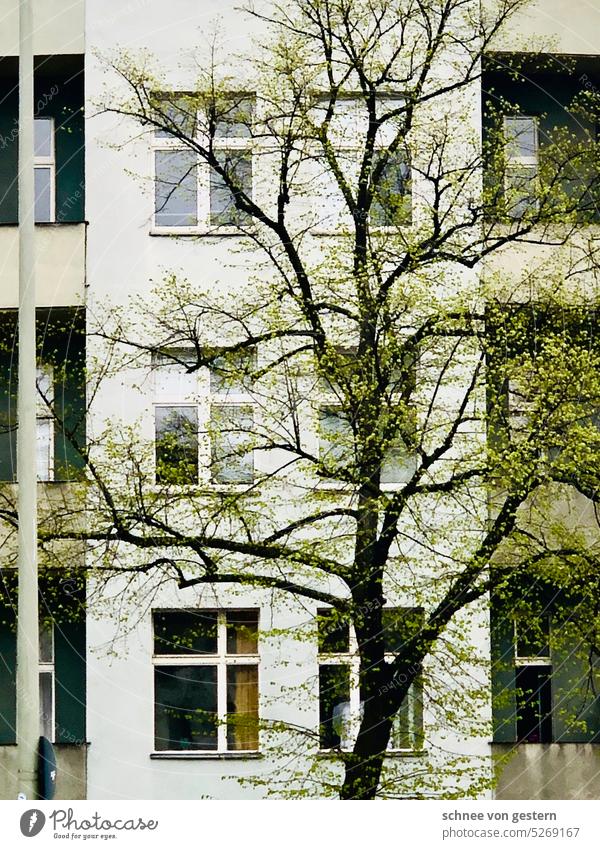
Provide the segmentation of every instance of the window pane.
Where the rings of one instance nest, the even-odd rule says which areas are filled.
[[[414,746],[414,736],[412,733],[411,711],[412,703],[410,691],[403,700],[393,722],[389,744],[388,748],[395,750],[412,749]]]
[[[198,482],[198,415],[196,407],[163,407],[159,406],[155,408],[156,466],[156,482],[184,485]]]
[[[226,612],[227,638],[227,654],[256,654],[258,651],[258,610],[236,610]]]
[[[154,611],[154,652],[158,655],[201,654],[217,654],[217,611],[203,610],[181,610],[179,611]]]
[[[391,156],[381,176],[378,185],[374,187],[374,194],[370,212],[371,223],[375,226],[393,226],[410,222],[411,206],[410,179],[410,169],[404,153],[398,152]]]
[[[417,458],[414,452],[409,450],[401,438],[398,438],[393,445],[387,449],[381,469],[380,478],[380,485],[404,483],[408,482],[416,470]]]
[[[255,98],[247,95],[240,95],[231,97],[224,101],[217,104],[216,110],[218,114],[215,126],[215,138],[237,138],[250,137],[254,112]]]
[[[256,350],[245,350],[216,358],[210,368],[210,389],[213,394],[242,394],[247,393],[251,390],[250,375],[256,367]]]
[[[188,226],[195,226],[197,222],[197,166],[195,154],[191,151],[156,151],[155,156],[156,177],[155,192],[155,221],[157,226],[181,227]]]
[[[222,483],[250,483],[254,477],[254,460],[251,446],[254,427],[253,407],[246,405],[212,405],[211,410],[213,434],[212,445],[212,473],[214,481]]]
[[[349,641],[349,623],[342,618],[341,614],[334,610],[330,609],[319,609],[317,612],[318,639],[319,653],[344,653],[348,652],[350,648]]]
[[[253,665],[227,666],[227,744],[229,750],[258,750],[258,665]]]
[[[402,650],[406,642],[418,633],[423,623],[423,610],[419,608],[403,608],[383,608],[382,613],[382,626],[384,633],[384,644],[386,653],[391,653],[395,654]]]
[[[350,720],[350,674],[348,665],[319,665],[319,700],[320,722],[320,748],[332,748],[346,742]]]
[[[532,615],[526,620],[521,618],[515,623],[516,639],[516,653],[517,657],[531,658],[536,657],[550,657],[549,636],[550,623],[548,614],[540,616]]]
[[[47,402],[51,403],[54,399],[54,388],[53,369],[51,365],[44,364],[37,366],[36,373],[36,386],[37,392],[36,399],[38,415],[48,415],[49,411]]]
[[[320,409],[320,456],[323,461],[344,466],[348,465],[349,459],[353,453],[353,436],[351,424],[346,413],[339,408],[327,406]]]
[[[41,481],[47,481],[52,479],[53,475],[53,464],[54,422],[52,419],[44,418],[37,418],[36,423],[36,449],[37,479]]]
[[[166,750],[215,750],[217,746],[217,666],[155,666],[155,747],[157,751]]]
[[[517,737],[519,742],[538,743],[547,743],[552,742],[551,693],[551,666],[524,666],[517,669],[516,677],[517,709]]]
[[[506,117],[504,121],[507,155],[508,159],[534,157],[537,155],[537,123],[535,118],[526,116],[519,117]]]
[[[40,623],[39,636],[39,659],[40,663],[54,663],[54,657],[53,624],[51,621],[46,623]]]
[[[235,188],[232,193],[221,176],[211,169],[210,178],[210,224],[216,226],[222,226],[240,224],[248,221],[248,216],[236,209],[235,202],[235,196],[240,190],[251,197],[252,191],[252,163],[250,155],[222,151],[217,158],[224,165],[234,181]]]
[[[40,734],[51,741],[54,739],[54,721],[53,698],[53,673],[48,671],[39,673],[39,698],[40,720]]]
[[[193,361],[186,351],[174,351],[173,353],[182,363],[174,362],[172,358],[162,354],[156,355],[153,360],[154,392],[156,401],[167,400],[188,400],[197,394],[197,372],[187,372],[184,364]]]
[[[163,122],[168,129],[155,129],[155,137],[160,138],[173,138],[178,133],[189,138],[195,136],[196,122],[196,109],[194,100],[175,95],[170,96],[164,95],[156,105],[160,114],[156,115],[157,119]]]
[[[40,157],[51,158],[52,152],[53,120],[50,118],[36,118],[34,121],[34,157]]]
[[[508,216],[517,219],[521,218],[527,212],[537,209],[537,168],[533,166],[520,166],[507,168],[505,180],[505,195],[506,209]]]
[[[51,199],[51,177],[52,171],[50,167],[37,167],[34,169],[35,191],[34,216],[36,222],[49,222],[52,220]]]

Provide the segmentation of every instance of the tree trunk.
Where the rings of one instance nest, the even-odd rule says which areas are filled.
[[[392,723],[390,719],[383,720],[379,717],[367,716],[367,710],[365,712],[353,752],[346,755],[344,759],[345,765],[345,776],[339,797],[343,800],[350,800],[354,799],[367,800],[374,799],[377,793],[383,764],[389,740]]]

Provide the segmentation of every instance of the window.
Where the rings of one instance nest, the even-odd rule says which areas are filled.
[[[34,172],[35,202],[34,216],[36,222],[53,222],[55,217],[55,164],[54,141],[54,122],[52,118],[35,118],[34,123]]]
[[[358,730],[361,712],[359,670],[360,662],[354,630],[345,622],[341,621],[338,614],[330,609],[318,609],[319,671],[319,709],[320,749],[343,748],[350,749]],[[414,750],[420,746],[422,741],[422,700],[420,683],[415,680],[394,719],[389,746],[390,751]],[[415,627],[419,627],[423,612],[418,608],[387,608],[382,611],[387,659],[391,660]]]
[[[552,743],[552,667],[549,644],[549,615],[544,616],[526,621],[515,623],[517,719],[517,738],[519,742],[534,743]]]
[[[254,112],[254,98],[246,94],[232,95],[218,105],[218,116],[211,118],[204,116],[205,124],[214,124],[212,144],[218,161],[232,178],[237,190],[231,191],[220,173],[209,167],[176,136],[178,132],[189,138],[197,138],[200,143],[206,143],[208,137],[198,130],[196,107],[192,98],[187,103],[184,97],[173,97],[166,110],[174,136],[161,129],[155,132],[154,145],[155,190],[154,195],[154,224],[156,228],[168,230],[186,230],[191,232],[223,228],[234,228],[248,222],[248,218],[236,208],[236,193],[243,192],[251,197],[253,182],[251,125]]]
[[[252,444],[254,433],[254,410],[247,375],[255,364],[255,352],[226,358],[217,358],[210,369],[187,371],[190,355],[184,351],[173,351],[155,357],[153,366],[154,382],[155,469],[157,483],[188,485],[207,480],[209,462],[212,481],[221,484],[248,484],[254,480],[254,458]],[[205,380],[207,387],[201,394],[198,388]]]
[[[258,671],[258,611],[254,609],[230,610],[199,610],[154,611],[155,751],[198,751],[202,752],[255,751],[259,748],[258,717],[259,676]]]
[[[39,636],[39,697],[40,719],[40,735],[45,737],[52,742],[54,741],[55,691],[55,665],[54,642],[54,626],[52,621],[40,623]]]
[[[321,396],[324,402],[319,408],[319,454],[321,462],[334,471],[336,467],[342,469],[356,462],[354,437],[352,423],[349,415],[338,402],[340,396],[339,389],[323,378],[320,382]],[[391,426],[397,435],[388,445],[381,468],[380,477],[381,486],[388,487],[402,484],[411,479],[416,467],[416,455],[411,447],[414,443],[415,424],[413,407],[409,409],[409,425],[400,416],[400,406],[390,408],[391,415],[399,414],[397,424]],[[392,374],[392,384],[387,388],[392,398],[402,390],[399,374]],[[356,355],[355,349],[340,349],[338,353],[347,358],[350,369],[352,360]],[[415,368],[412,362],[408,371],[408,378],[413,386],[415,381]]]
[[[369,216],[372,228],[382,228],[402,226],[410,223],[412,211],[410,158],[408,150],[403,146],[390,155],[388,150],[398,131],[397,118],[389,118],[381,125],[377,135],[372,167],[376,168],[381,156],[389,157],[381,175],[374,187]],[[368,124],[368,114],[365,105],[361,98],[349,96],[337,99],[328,132],[330,141],[345,179],[354,198],[357,194],[362,151],[360,146],[365,137]],[[336,230],[341,227],[349,227],[351,223],[350,212],[341,190],[332,171],[320,156],[319,172],[317,176],[318,196],[316,200],[318,219],[317,226],[327,231]],[[384,97],[377,104],[378,117],[391,112],[402,105],[402,100]],[[316,103],[314,110],[314,119],[317,125],[322,124],[330,98],[323,98]]]
[[[54,379],[52,366],[45,364],[37,366],[36,383],[37,388],[36,411],[37,453],[37,478],[41,481],[49,481],[54,479],[54,419],[50,405],[54,402]]]
[[[538,175],[538,123],[534,116],[523,116],[504,117],[504,133],[506,148],[505,196],[507,213],[512,218],[519,219],[528,211],[536,208],[537,179]]]
[[[255,367],[256,359],[255,351],[241,353],[237,356],[215,360],[210,370],[212,459],[212,477],[215,482],[226,484],[240,484],[251,483],[254,478],[254,457],[252,447],[254,428],[254,414],[248,376]]]

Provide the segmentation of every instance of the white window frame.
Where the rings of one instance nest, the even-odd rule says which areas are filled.
[[[54,401],[54,370],[51,364],[44,363],[38,363],[36,371],[36,437],[37,445],[36,450],[37,480],[46,482],[55,480],[54,469],[55,452],[54,443],[54,416],[42,397],[42,393],[51,405]],[[41,462],[42,458],[40,447],[44,442],[47,446],[47,461]]]
[[[357,179],[359,165],[358,158],[361,148],[351,143],[348,135],[357,135],[365,129],[359,127],[359,105],[362,101],[358,92],[355,96],[349,94],[338,99],[335,109],[339,111],[341,103],[354,104],[354,109],[348,111],[348,120],[343,128],[336,129],[334,125],[330,125],[330,138],[338,158],[346,159],[350,162],[356,160]],[[346,229],[352,227],[352,219],[350,211],[342,198],[342,212],[337,222],[330,221],[325,210],[320,205],[324,192],[319,190],[313,200],[313,214],[320,217],[321,223],[317,223],[313,228],[313,234],[320,236],[338,235]],[[323,169],[317,177],[317,186],[323,185],[321,181],[327,182],[327,190],[331,189],[341,196],[341,191],[333,174],[321,158],[318,158],[320,168]],[[375,153],[386,150],[389,143],[389,124],[386,133],[380,134],[375,143]],[[379,225],[373,222],[370,226],[371,232],[384,234],[396,231],[396,227],[388,225]],[[408,228],[412,226],[413,212],[413,190],[409,191],[410,211],[407,222],[403,226]],[[400,95],[390,95],[390,97],[381,98],[380,102],[388,101],[389,103],[402,102]],[[409,161],[409,182],[412,188],[413,179],[412,166]],[[328,94],[318,99],[321,104],[328,102]],[[320,104],[319,110],[324,108]]]
[[[259,744],[257,749],[229,749],[227,741],[227,667],[232,666],[257,666],[258,707],[260,716],[260,696],[261,684],[259,647],[260,635],[260,609],[250,608],[257,613],[257,652],[252,654],[227,654],[227,614],[234,613],[241,609],[248,610],[249,608],[217,609],[217,654],[156,654],[153,649],[153,667],[162,666],[204,666],[217,667],[217,749],[167,750],[153,750],[156,755],[199,756],[216,756],[220,754],[234,754],[241,757],[258,753],[260,749],[260,730],[257,729]],[[179,612],[178,610],[156,608],[151,613]],[[153,707],[156,703],[156,694],[153,689]]]
[[[198,430],[198,478],[196,482],[184,485],[185,488],[199,486],[230,490],[233,487],[245,488],[252,485],[256,478],[255,452],[252,448],[253,476],[251,481],[225,483],[214,480],[212,473],[212,464],[213,448],[210,433],[213,418],[212,411],[213,407],[252,407],[254,423],[256,420],[256,408],[255,399],[249,389],[237,390],[233,387],[224,387],[218,391],[213,390],[211,384],[211,366],[205,367],[188,375],[187,385],[176,386],[177,378],[174,378],[172,391],[159,391],[159,375],[161,367],[172,368],[175,376],[177,368],[182,369],[168,354],[182,361],[194,357],[193,352],[182,349],[165,351],[164,358],[160,355],[152,357],[152,379],[153,402],[152,406],[153,438],[156,439],[156,408],[195,407],[197,412]],[[156,453],[154,453],[154,477],[156,481]],[[155,486],[166,486],[163,482]],[[254,351],[252,357],[258,354]]]
[[[38,666],[38,675],[41,686],[41,678],[42,674],[51,675],[51,694],[50,698],[51,712],[49,716],[45,717],[42,716],[42,702],[40,698],[40,735],[48,738],[52,743],[55,742],[55,721],[56,709],[55,700],[56,696],[55,669],[56,658],[55,653],[55,627],[53,622],[48,624],[40,623],[40,634],[43,630],[50,635],[51,655],[51,660],[47,661],[41,661],[41,651]]]
[[[51,130],[51,148],[50,155],[46,157],[42,156],[34,155],[34,171],[45,169],[50,169],[50,216],[48,222],[38,222],[37,219],[35,223],[54,223],[56,220],[56,171],[55,148],[55,125],[54,118],[45,116],[40,116],[33,121],[46,121],[50,122]]]
[[[210,181],[211,171],[210,166],[198,156],[196,168],[196,225],[179,227],[159,225],[156,221],[155,202],[157,181],[156,170],[156,151],[193,151],[176,137],[162,137],[153,132],[151,148],[151,172],[153,179],[152,204],[152,222],[151,233],[158,235],[191,234],[218,235],[241,235],[242,231],[233,224],[220,225],[210,223]],[[233,150],[247,152],[251,164],[252,184],[250,195],[254,199],[255,185],[255,159],[253,155],[254,141],[252,137],[216,137],[212,138],[212,147],[216,152]],[[208,137],[200,132],[198,119],[196,115],[194,138],[205,147],[208,143]],[[254,110],[256,107],[256,93],[248,92],[246,97],[254,99]],[[247,93],[239,92],[234,95],[242,97]]]
[[[346,666],[349,671],[350,716],[345,739],[341,741],[340,748],[345,751],[350,751],[359,729],[362,710],[360,698],[360,658],[356,636],[353,626],[349,624],[349,651],[332,653],[318,652],[318,666]],[[423,732],[417,725],[415,718],[418,700],[415,693],[415,682],[410,687],[405,697],[408,701],[409,733],[413,745],[407,748],[394,748],[391,744],[393,729],[390,735],[390,744],[387,750],[388,754],[411,752],[418,751],[417,738]],[[385,653],[385,660],[389,662],[396,656],[392,653]],[[321,752],[327,752],[333,750],[319,747]]]
[[[535,182],[539,176],[539,120],[537,116],[528,114],[517,114],[503,116],[503,126],[504,138],[506,142],[506,170],[504,178],[504,187],[507,194],[512,191],[509,172],[520,171],[526,173],[534,171],[532,178]],[[510,152],[509,147],[512,135],[508,129],[509,122],[516,120],[527,120],[531,121],[534,129],[534,152],[530,155],[515,155]],[[509,216],[516,219],[521,217],[511,213],[509,209]],[[537,201],[532,207],[537,207]]]

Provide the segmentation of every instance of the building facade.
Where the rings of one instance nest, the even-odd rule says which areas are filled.
[[[241,187],[257,198],[269,196],[269,152],[248,131],[247,113],[260,108],[245,62],[266,34],[259,18],[241,18],[235,4],[173,0],[168,12],[148,0],[34,4],[36,71],[36,243],[39,356],[38,463],[43,520],[74,513],[87,501],[84,456],[111,473],[110,481],[124,493],[141,479],[176,495],[179,527],[189,533],[207,517],[180,507],[181,486],[213,488],[224,499],[281,470],[281,461],[245,444],[243,434],[263,426],[266,416],[262,384],[248,385],[242,365],[233,380],[218,365],[191,370],[189,344],[175,342],[163,355],[152,350],[161,306],[200,290],[249,305],[265,270],[222,179],[178,140],[179,122],[191,119],[173,96],[173,134],[111,109],[132,94],[121,61],[151,62],[159,93],[195,92],[211,57],[212,34],[218,17],[222,46],[217,66],[236,107],[213,138],[221,157],[234,157]],[[310,603],[271,585],[249,588],[234,582],[188,586],[143,572],[144,558],[133,547],[118,554],[141,568],[104,583],[105,547],[71,541],[50,560],[42,576],[40,668],[41,730],[54,741],[58,756],[58,798],[113,798],[184,799],[330,795],[343,770],[330,754],[350,746],[362,713],[356,634],[315,597]],[[553,603],[542,599],[542,636],[526,641],[509,615],[484,598],[459,615],[461,667],[452,667],[452,651],[426,660],[394,719],[385,774],[393,796],[475,795],[500,798],[598,798],[600,707],[592,687],[565,713],[563,705],[580,692],[588,670],[569,649],[546,646],[543,628],[552,629]],[[513,105],[503,127],[513,141],[508,156],[518,218],[528,197],[518,188],[538,174],[546,132],[559,125],[576,134],[597,131],[565,112],[577,92],[600,88],[600,59],[588,39],[599,23],[595,11],[554,0],[538,0],[498,37],[480,76],[447,107],[454,145],[481,144],[503,101]],[[14,372],[17,289],[17,2],[1,0],[0,199],[2,358],[0,474],[7,493],[14,492],[15,397]],[[3,618],[0,631],[0,796],[12,799],[16,785],[14,587],[10,546],[5,547]],[[309,373],[300,375],[298,425],[308,455],[343,460],[344,421],[337,412],[335,388]],[[386,652],[392,659],[396,647],[419,627],[434,563],[422,563],[413,588],[400,572],[385,587]],[[316,171],[302,214],[319,211],[306,236],[311,261],[332,261],[341,212],[330,187]],[[553,261],[551,247],[510,246],[481,269],[448,274],[449,288],[476,292],[481,273],[516,281],[527,265]],[[425,188],[416,163],[401,155],[393,163],[392,189],[377,200],[375,213],[383,230],[389,203],[400,204],[408,225],[418,222]],[[302,476],[286,478],[270,504],[253,508],[292,520],[308,486]],[[416,460],[408,439],[390,450],[381,479],[390,492],[410,478]],[[454,524],[446,552],[469,530],[448,504],[435,509],[431,529]],[[131,315],[129,335],[140,343],[124,351],[111,346],[110,316]],[[207,345],[231,344],[234,337],[224,316],[220,325],[207,317]],[[341,146],[349,151],[361,130],[349,97]],[[543,70],[527,69],[527,53],[541,49],[549,61]],[[524,71],[517,86],[506,56],[522,55]],[[275,355],[256,346],[250,370]],[[486,435],[474,428],[470,442],[484,446]],[[484,496],[475,514],[480,521],[489,507]],[[578,502],[572,510],[580,516],[589,508]],[[129,438],[128,462],[119,461]]]

